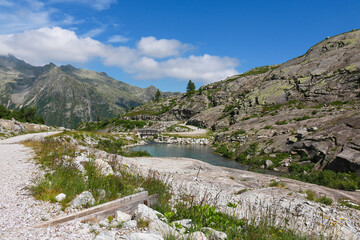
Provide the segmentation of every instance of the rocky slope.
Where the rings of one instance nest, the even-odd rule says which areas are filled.
[[[267,157],[275,153],[287,152],[296,155],[288,159],[273,160],[275,169],[286,171],[293,161],[300,164],[313,164],[315,169],[333,169],[337,171],[356,171],[360,176],[360,144],[359,140],[360,130],[360,29],[328,38],[312,47],[303,55],[282,64],[255,68],[243,74],[232,76],[222,81],[207,85],[192,93],[185,94],[154,102],[138,107],[127,115],[132,119],[171,120],[185,121],[189,124],[210,128],[215,131],[217,146],[224,144],[224,149],[221,153],[244,162],[260,153]],[[256,164],[266,166],[265,158]]]
[[[92,121],[98,118],[113,117],[119,114],[125,113],[125,109],[138,106],[152,99],[157,91],[155,87],[151,86],[147,88],[139,88],[114,79],[103,73],[74,68],[73,66],[69,65],[59,67],[51,63],[41,67],[32,66],[12,56],[0,56],[0,103],[10,109],[16,109],[22,107],[36,106],[39,113],[43,115],[47,123],[53,125],[69,127],[75,127],[80,121]],[[163,93],[164,96],[172,95],[172,93]]]

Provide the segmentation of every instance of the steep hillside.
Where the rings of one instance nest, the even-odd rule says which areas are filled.
[[[360,29],[328,38],[312,47],[303,55],[282,64],[255,68],[243,74],[232,76],[222,81],[207,85],[194,92],[150,103],[139,107],[130,112],[127,116],[133,119],[170,120],[178,120],[185,121],[189,124],[215,129],[216,140],[215,145],[220,153],[244,163],[286,171],[292,166],[299,165],[301,170],[310,170],[302,166],[310,166],[318,170],[327,168],[342,171],[357,171],[360,176],[360,144],[359,140],[360,132]],[[291,153],[298,156],[284,155],[280,158],[275,157],[276,153]],[[265,163],[271,158],[272,162],[271,167]]]
[[[124,114],[126,109],[138,106],[152,99],[158,89],[152,86],[144,89],[136,87],[114,79],[105,74],[81,69],[77,69],[70,65],[62,66],[58,67],[51,63],[42,67],[34,67],[12,56],[0,56],[0,103],[10,109],[16,109],[22,107],[26,107],[35,106],[40,114],[42,114],[48,124],[69,127],[75,127],[80,121],[92,121],[98,118],[113,117],[119,114]],[[172,93],[163,93],[164,96],[172,95]]]

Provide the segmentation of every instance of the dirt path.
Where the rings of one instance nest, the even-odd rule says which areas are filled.
[[[201,129],[197,127],[189,125],[182,124],[178,124],[192,129],[194,131],[188,132],[170,132],[165,134],[169,134],[174,135],[191,136],[195,136],[193,137],[200,136],[206,136],[207,132],[208,132],[207,129]]]
[[[56,214],[60,211],[60,206],[41,201],[35,200],[30,194],[26,187],[30,185],[35,177],[38,170],[36,165],[32,161],[32,150],[19,143],[31,139],[37,139],[58,133],[59,132],[45,132],[41,133],[22,135],[0,141],[0,219],[0,239],[75,239],[77,235],[70,232],[47,229],[33,229],[31,226]]]

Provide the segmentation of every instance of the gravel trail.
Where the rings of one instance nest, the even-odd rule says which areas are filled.
[[[91,239],[94,235],[88,233],[87,226],[80,224],[64,225],[47,229],[35,229],[31,227],[34,224],[52,217],[60,213],[60,206],[46,202],[35,200],[30,194],[26,187],[31,185],[32,181],[36,176],[38,169],[34,162],[30,161],[33,156],[31,149],[19,143],[26,140],[40,138],[58,133],[59,132],[46,132],[44,133],[30,134],[18,136],[0,141],[0,234],[0,239]],[[73,231],[76,227],[78,231]],[[84,231],[80,230],[84,227]]]

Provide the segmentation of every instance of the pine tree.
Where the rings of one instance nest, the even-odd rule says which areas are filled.
[[[160,99],[162,94],[161,93],[159,89],[158,89],[155,95],[154,99],[155,101]]]
[[[191,93],[195,91],[195,85],[190,79],[187,85],[187,93]]]

